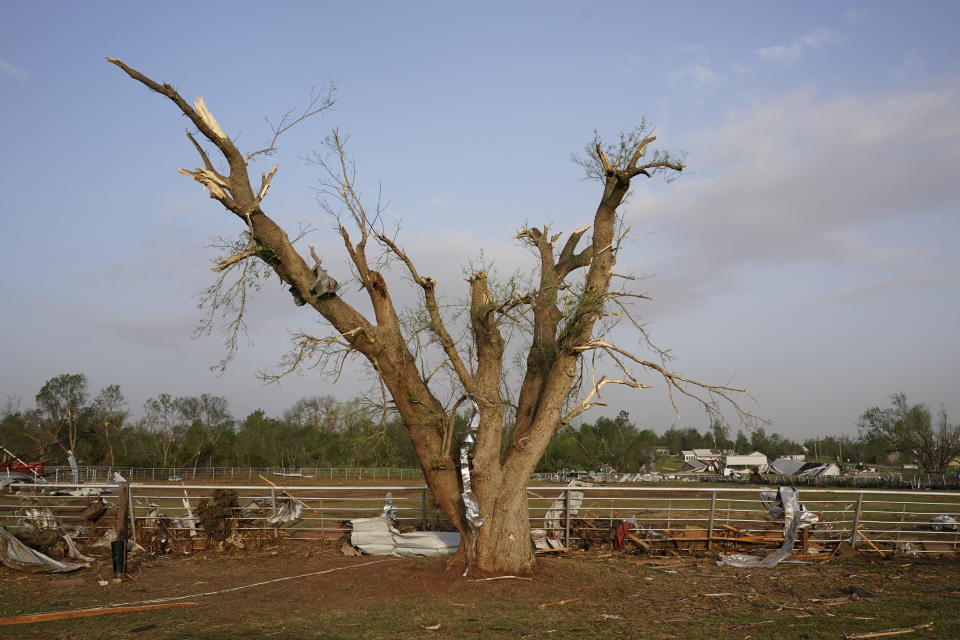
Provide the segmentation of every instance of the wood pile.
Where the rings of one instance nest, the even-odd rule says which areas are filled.
[[[712,531],[702,526],[685,525],[662,530],[646,529],[617,518],[603,517],[589,510],[583,510],[576,519],[572,519],[570,529],[570,547],[542,550],[537,553],[551,553],[564,552],[577,555],[581,552],[604,552],[617,550],[621,544],[624,552],[636,554],[658,553],[671,555],[692,554],[721,551],[743,553],[771,551],[781,546],[784,540],[783,528],[777,523],[770,523],[770,529],[762,531],[749,531],[726,524],[717,524]],[[793,557],[800,559],[824,559],[831,556],[830,549],[809,539],[810,528],[803,528],[797,532],[797,538]],[[553,537],[562,543],[564,531],[553,531]]]

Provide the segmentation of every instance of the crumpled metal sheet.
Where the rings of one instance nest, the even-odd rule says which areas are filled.
[[[956,531],[958,528],[958,521],[954,518],[948,515],[940,515],[930,519],[931,530],[936,531]]]
[[[295,522],[302,519],[303,503],[288,496],[280,496],[275,498],[276,504],[276,513],[272,513],[274,499],[271,495],[263,497],[255,498],[246,504],[240,507],[240,518],[247,518],[261,517],[266,513],[271,513],[265,520],[271,524]]]
[[[470,401],[475,412],[461,445],[461,463],[460,468],[463,486],[463,492],[461,496],[465,506],[465,516],[475,536],[477,529],[483,525],[483,518],[479,512],[479,507],[471,487],[469,455],[474,445],[480,420],[479,407],[471,397]]]
[[[773,518],[778,519],[784,517],[785,513],[781,498],[780,492],[760,492],[761,502]],[[815,524],[819,523],[819,516],[815,513],[807,510],[804,505],[798,503],[798,511],[800,519],[799,529]]]
[[[776,551],[762,558],[746,554],[735,553],[731,554],[720,554],[720,558],[717,562],[717,566],[729,566],[753,568],[771,568],[788,557],[791,553],[795,544],[796,532],[801,524],[802,518],[797,490],[792,487],[780,486],[779,491],[780,505],[776,505],[782,510],[785,520],[785,539],[783,545]],[[767,506],[766,499],[763,504]]]
[[[380,517],[354,519],[350,521],[351,526],[350,543],[362,552],[369,555],[388,555],[406,557],[430,557],[455,554],[460,545],[460,535],[456,532],[415,531],[408,533],[400,533],[387,519]]]
[[[380,517],[392,523],[397,519],[398,507],[392,504],[392,492],[388,492],[385,496],[385,502],[381,512]]]
[[[562,493],[550,506],[547,510],[544,517],[544,528],[548,531],[558,532],[564,529],[563,521],[562,520],[566,507],[566,501],[565,497]],[[583,491],[570,491],[570,517],[576,516],[583,503],[584,495]],[[569,482],[567,487],[572,488],[585,488],[592,487],[594,484],[574,479]]]
[[[33,573],[72,572],[86,567],[88,565],[69,562],[58,561],[27,546],[1,526],[0,529],[0,562],[13,569]]]
[[[322,298],[327,297],[331,297],[336,294],[339,287],[338,282],[333,278],[321,267],[318,264],[314,269],[316,278],[310,289],[312,293]]]

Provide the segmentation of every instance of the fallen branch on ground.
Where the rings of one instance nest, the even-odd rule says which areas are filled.
[[[907,634],[922,630],[933,628],[933,621],[925,624],[916,625],[912,627],[857,634],[848,634],[844,636],[844,640],[861,640],[871,638],[883,637],[901,635]]]
[[[544,603],[537,605],[538,609],[542,610],[548,607],[565,605],[574,602],[581,600],[582,598],[579,597],[552,602]]]
[[[182,602],[150,605],[121,607],[103,607],[91,609],[83,609],[49,613],[33,614],[0,619],[0,626],[24,624],[57,620],[104,615],[109,614],[134,612],[181,607],[196,606],[200,603],[192,602]]]

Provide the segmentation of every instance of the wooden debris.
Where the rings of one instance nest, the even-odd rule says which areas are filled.
[[[933,621],[925,624],[916,625],[912,627],[885,630],[881,631],[855,634],[848,634],[844,636],[844,640],[862,640],[872,638],[894,636],[907,634],[923,630],[933,628]]]
[[[863,532],[858,529],[856,532],[871,548],[880,554],[881,558],[885,558],[886,556],[884,552],[874,545],[867,537]]]
[[[538,609],[542,610],[549,607],[565,605],[571,603],[581,600],[582,598],[579,597],[552,602],[542,603],[536,606]]]
[[[631,534],[627,534],[626,538],[644,550],[649,551],[651,547],[647,542]]]
[[[25,615],[0,619],[0,626],[23,624],[48,621],[122,613],[135,612],[180,607],[196,606],[200,603],[192,602],[183,602],[121,607],[106,607],[90,609],[83,609],[49,613]]]

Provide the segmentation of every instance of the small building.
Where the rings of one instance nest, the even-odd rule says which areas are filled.
[[[705,462],[711,462],[718,461],[724,455],[721,451],[714,449],[694,449],[693,452],[698,460]]]
[[[656,446],[654,450],[655,454],[655,457],[660,458],[669,456],[671,452],[669,446]]]
[[[755,451],[748,454],[742,455],[733,454],[723,456],[722,464],[723,468],[739,473],[761,472],[765,471],[768,464],[768,460],[765,454]]]

